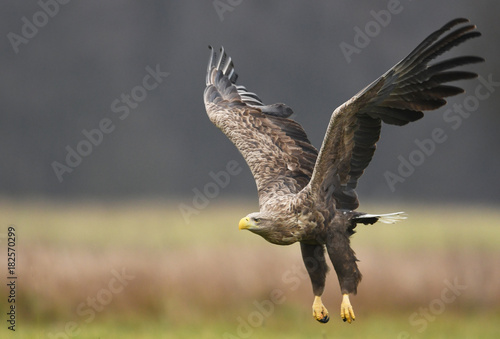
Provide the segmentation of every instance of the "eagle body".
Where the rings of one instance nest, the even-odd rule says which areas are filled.
[[[222,131],[239,150],[251,170],[257,186],[260,211],[251,213],[239,221],[239,228],[248,230],[277,245],[288,245],[299,242],[304,263],[310,277],[314,294],[313,317],[324,324],[329,320],[328,311],[321,301],[328,269],[325,257],[327,253],[337,275],[342,295],[340,318],[349,323],[356,318],[348,296],[356,294],[361,277],[349,239],[358,224],[393,223],[405,218],[402,212],[386,214],[369,214],[356,211],[359,205],[356,189],[358,182],[373,157],[383,124],[402,126],[422,118],[425,111],[434,110],[446,104],[445,98],[465,92],[460,88],[447,83],[475,78],[478,74],[454,69],[460,66],[485,61],[477,56],[460,56],[438,61],[432,61],[457,45],[480,35],[475,26],[468,23],[467,19],[460,18],[451,21],[430,35],[408,55],[380,77],[333,111],[319,152],[312,144],[300,124],[289,118],[293,113],[292,108],[280,103],[267,105],[255,94],[236,84],[237,77],[232,60],[222,48],[218,57],[212,47],[207,69],[204,102],[209,119]]]

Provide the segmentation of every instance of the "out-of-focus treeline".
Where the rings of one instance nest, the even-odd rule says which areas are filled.
[[[499,48],[498,2],[448,1],[334,1],[329,2],[287,1],[260,2],[248,0],[234,1],[70,1],[43,0],[27,2],[6,2],[0,5],[0,33],[4,36],[0,58],[0,195],[9,197],[98,198],[145,196],[189,200],[213,181],[218,187],[219,195],[253,197],[257,193],[250,173],[234,146],[206,118],[202,97],[209,43],[218,49],[222,44],[234,60],[240,83],[259,95],[266,103],[285,102],[295,110],[294,118],[303,125],[314,145],[320,147],[331,112],[406,55],[430,33],[455,17],[468,17],[484,35],[464,44],[445,55],[479,55],[486,59],[485,63],[464,68],[478,73],[482,78],[460,83],[468,93],[450,99],[447,107],[427,114],[426,119],[402,128],[385,126],[373,161],[360,182],[359,193],[365,199],[401,199],[498,201],[500,188],[498,147],[500,143],[499,124]],[[235,161],[240,169],[227,183],[219,184],[214,178]],[[433,138],[436,129],[441,130],[441,138]]]

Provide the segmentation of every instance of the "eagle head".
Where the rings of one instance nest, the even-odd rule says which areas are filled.
[[[249,214],[243,218],[239,221],[239,229],[242,230],[246,229],[251,231],[257,233],[265,232],[265,230],[270,228],[273,224],[269,217],[265,217],[263,213],[258,212],[254,212]]]
[[[287,228],[288,222],[282,218],[275,217],[267,213],[261,212],[255,212],[249,214],[239,221],[239,230],[248,230],[263,237],[266,240],[274,244],[287,245],[297,241],[291,234],[289,226]]]

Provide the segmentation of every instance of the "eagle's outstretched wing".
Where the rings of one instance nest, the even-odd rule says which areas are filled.
[[[453,47],[467,40],[481,35],[474,25],[457,26],[468,22],[468,19],[454,19],[429,36],[406,57],[383,75],[333,112],[313,173],[310,184],[304,189],[313,192],[319,192],[321,201],[328,197],[334,197],[337,208],[355,210],[359,204],[355,190],[359,179],[371,160],[380,134],[381,122],[396,125],[404,125],[424,117],[422,111],[433,110],[446,104],[445,97],[465,92],[461,88],[442,84],[452,81],[475,78],[477,74],[469,72],[450,70],[458,66],[485,61],[481,58],[473,56],[456,57],[429,65],[429,62]],[[455,27],[452,32],[442,37],[443,33]]]
[[[317,156],[317,151],[311,144],[301,126],[296,122],[287,118],[293,113],[290,108],[282,104],[264,105],[257,95],[247,91],[245,87],[235,85],[237,77],[230,56],[229,59],[222,48],[218,59],[212,47],[207,72],[204,99],[207,113],[210,119],[235,145],[243,156],[250,168],[256,181],[259,197],[259,204],[262,208],[269,199],[279,196],[297,193],[305,187],[310,180]]]

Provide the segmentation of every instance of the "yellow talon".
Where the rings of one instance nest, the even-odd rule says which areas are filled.
[[[346,321],[350,323],[355,320],[355,315],[351,304],[349,298],[348,294],[343,294],[343,297],[341,305],[341,311],[340,315],[344,322]]]
[[[327,309],[326,309],[321,300],[321,296],[315,296],[315,298],[312,306],[313,312],[313,317],[318,321],[322,323],[326,323],[329,321],[329,317]]]

